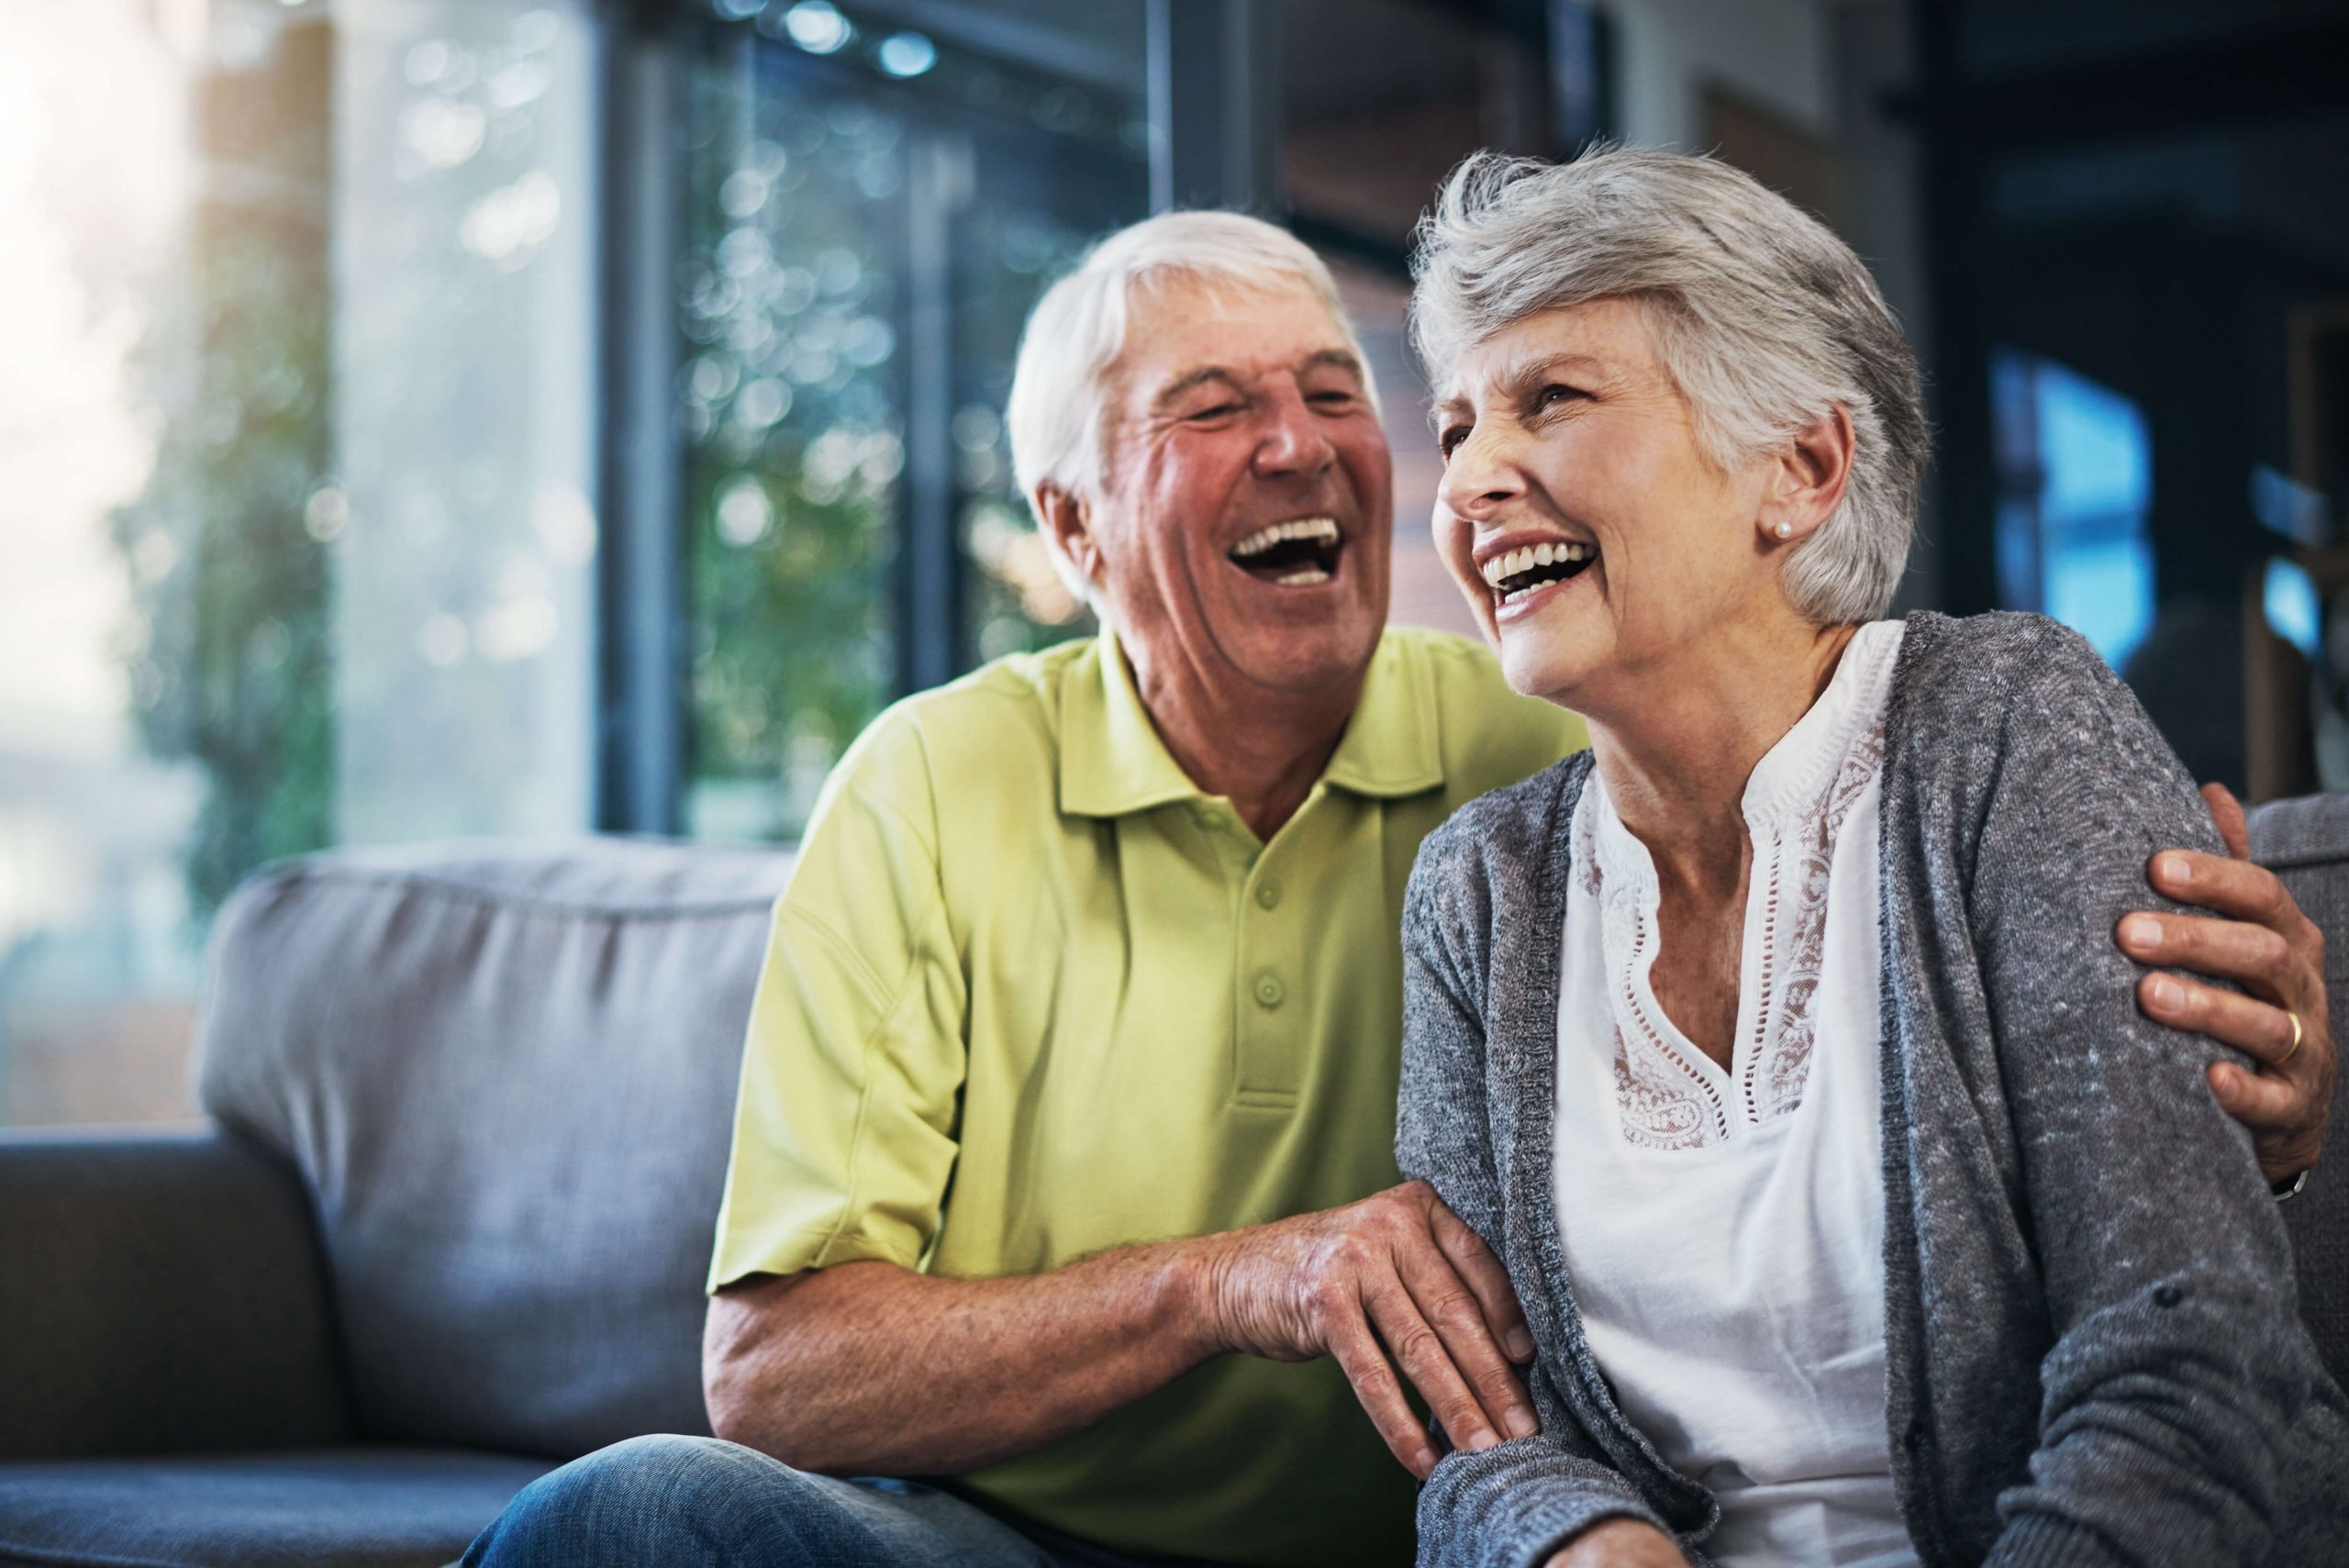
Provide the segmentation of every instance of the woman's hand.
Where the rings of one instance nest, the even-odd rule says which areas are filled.
[[[1673,1538],[1643,1521],[1627,1518],[1608,1518],[1579,1534],[1550,1559],[1547,1568],[1687,1568],[1687,1558]]]
[[[2321,1149],[2337,1068],[2323,977],[2324,940],[2272,873],[2249,862],[2246,825],[2241,806],[2222,784],[2201,790],[2232,858],[2169,850],[2154,856],[2149,877],[2158,892],[2212,912],[2219,918],[2132,914],[2121,920],[2118,936],[2121,949],[2136,961],[2234,981],[2244,989],[2239,995],[2159,972],[2143,976],[2138,993],[2142,1009],[2157,1021],[2207,1036],[2250,1054],[2255,1068],[2219,1062],[2207,1071],[2221,1106],[2252,1129],[2262,1168],[2271,1183],[2288,1180],[2314,1164]]]

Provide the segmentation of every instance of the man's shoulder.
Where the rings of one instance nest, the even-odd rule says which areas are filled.
[[[1586,730],[1578,716],[1540,699],[1524,696],[1509,689],[1497,659],[1482,643],[1448,632],[1427,628],[1396,627],[1386,634],[1428,672],[1445,768],[1447,794],[1461,803],[1527,778],[1587,745]]]
[[[1087,664],[1097,641],[1080,637],[1041,651],[1004,656],[942,685],[908,695],[889,706],[865,728],[842,761],[841,769],[853,774],[874,771],[887,772],[916,756],[930,777],[960,786],[993,780],[1050,773],[1056,760],[1061,689],[1074,669]]]

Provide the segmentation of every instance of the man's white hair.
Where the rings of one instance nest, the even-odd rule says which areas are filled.
[[[1440,392],[1459,357],[1473,345],[1539,311],[1618,296],[1642,301],[1665,365],[1690,405],[1698,439],[1713,462],[1732,468],[1786,440],[1841,403],[1855,431],[1852,471],[1842,504],[1787,561],[1782,583],[1796,610],[1820,626],[1867,620],[1888,608],[1905,564],[1930,444],[1915,358],[1864,263],[1826,226],[1743,172],[1711,158],[1610,146],[1562,164],[1480,151],[1453,172],[1415,234],[1411,337]]]
[[[1308,247],[1272,223],[1226,211],[1168,213],[1135,223],[1101,239],[1044,294],[1025,324],[1005,417],[1015,473],[1064,581],[1098,610],[1094,586],[1065,556],[1043,517],[1039,492],[1046,486],[1097,502],[1104,476],[1108,373],[1124,348],[1134,300],[1176,280],[1197,282],[1211,289],[1246,296],[1301,288],[1326,306],[1359,361],[1374,409],[1376,400],[1367,362],[1328,268]]]

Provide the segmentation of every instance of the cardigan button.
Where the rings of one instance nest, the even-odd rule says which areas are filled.
[[[2153,1294],[2154,1304],[2161,1308],[2173,1308],[2179,1305],[2184,1296],[2183,1290],[2174,1284],[2165,1284],[2155,1288]]]

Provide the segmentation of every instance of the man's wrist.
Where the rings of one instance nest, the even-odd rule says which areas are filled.
[[[2299,1196],[2306,1187],[2311,1173],[2312,1167],[2303,1169],[2290,1178],[2270,1184],[2270,1190],[2276,1200],[2280,1203]]]
[[[1221,1305],[1231,1251],[1230,1235],[1221,1232],[1168,1244],[1168,1257],[1162,1272],[1157,1310],[1162,1329],[1181,1341],[1202,1361],[1236,1349],[1223,1325]]]

